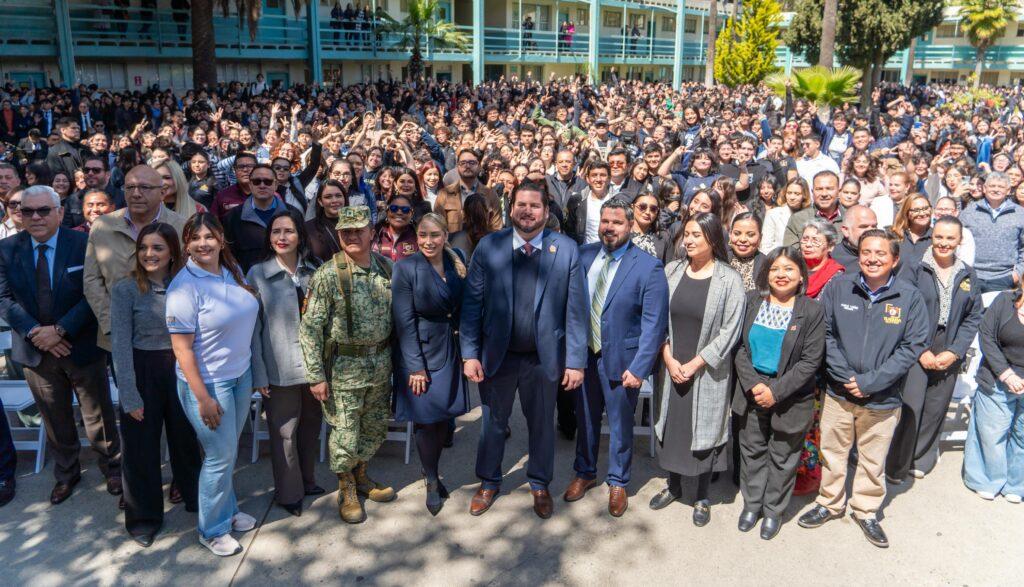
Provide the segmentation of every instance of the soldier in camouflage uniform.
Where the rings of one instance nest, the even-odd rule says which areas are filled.
[[[341,209],[337,226],[343,250],[318,269],[311,279],[300,329],[300,343],[312,392],[323,404],[325,418],[332,426],[328,442],[330,467],[339,477],[339,514],[344,521],[356,524],[365,520],[365,512],[358,498],[359,493],[374,501],[387,502],[396,498],[394,490],[372,481],[366,473],[366,464],[385,440],[390,407],[392,366],[391,353],[392,316],[391,305],[391,260],[370,251],[372,233],[369,207],[353,206]]]

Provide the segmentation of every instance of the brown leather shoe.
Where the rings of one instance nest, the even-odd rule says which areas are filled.
[[[553,501],[547,489],[543,489],[539,490],[530,490],[534,498],[534,511],[541,519],[547,519],[551,517],[553,510]]]
[[[628,506],[628,497],[625,488],[620,486],[609,486],[609,504],[608,509],[610,514],[614,517],[622,517]]]
[[[597,485],[596,479],[589,480],[583,479],[579,477],[575,477],[565,492],[563,497],[566,502],[574,502],[580,500],[585,496],[586,492]]]
[[[50,500],[51,504],[57,505],[65,501],[72,495],[74,487],[80,481],[81,477],[77,476],[67,483],[61,482],[57,482],[51,493]]]
[[[123,486],[122,477],[119,475],[108,477],[106,483],[106,489],[109,494],[119,496],[123,494]]]
[[[471,501],[470,513],[474,516],[479,516],[488,510],[496,499],[498,492],[497,490],[487,489],[481,486],[477,491]]]

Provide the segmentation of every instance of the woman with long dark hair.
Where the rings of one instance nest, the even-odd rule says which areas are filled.
[[[463,217],[462,222],[463,230],[451,234],[450,239],[451,245],[455,248],[461,250],[467,260],[471,259],[476,246],[483,237],[494,231],[492,218],[495,213],[491,211],[485,198],[477,193],[468,197],[463,204]]]
[[[315,471],[322,417],[321,405],[310,392],[299,344],[299,322],[311,276],[318,265],[311,252],[301,213],[294,209],[283,209],[270,219],[264,243],[267,254],[266,259],[250,269],[246,279],[256,290],[260,299],[260,319],[256,325],[257,335],[253,340],[253,379],[258,388],[265,388],[276,503],[294,516],[301,515],[304,496],[321,494],[326,491],[316,484]]]
[[[652,509],[664,508],[682,496],[682,476],[697,477],[697,487],[692,522],[699,527],[710,522],[709,488],[712,474],[726,470],[729,459],[724,455],[729,433],[728,412],[732,389],[732,373],[731,352],[739,338],[744,308],[744,291],[741,277],[728,263],[728,252],[720,219],[713,214],[701,213],[689,220],[676,240],[679,259],[666,266],[670,298],[669,337],[662,350],[664,366],[656,384],[656,428],[659,466],[669,472],[668,485],[649,503]]]
[[[249,413],[250,399],[254,387],[251,369],[252,343],[260,306],[253,289],[246,282],[225,240],[223,228],[213,214],[205,212],[193,215],[184,226],[182,238],[189,260],[167,288],[166,321],[177,363],[178,395],[184,410],[195,431],[205,455],[199,481],[199,541],[219,557],[241,553],[242,547],[229,533],[250,531],[256,527],[257,519],[238,510],[232,479],[240,435]]]
[[[118,318],[110,322],[113,364],[119,391],[120,423],[126,531],[143,547],[149,547],[162,526],[164,514],[161,467],[161,435],[166,432],[168,452],[175,485],[182,496],[187,511],[198,511],[198,484],[201,461],[198,441],[177,394],[174,371],[175,359],[165,317],[167,287],[184,264],[177,231],[166,223],[154,222],[142,228],[136,241],[133,269],[129,276],[115,284],[111,292],[111,315]]]
[[[336,227],[339,211],[348,204],[347,190],[340,181],[332,179],[328,179],[320,182],[314,202],[315,217],[305,223],[305,228],[309,238],[310,248],[314,256],[324,263],[342,250],[338,239]]]

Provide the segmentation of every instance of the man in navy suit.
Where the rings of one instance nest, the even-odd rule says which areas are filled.
[[[471,514],[479,515],[488,510],[500,490],[506,428],[518,389],[529,432],[529,460],[527,472],[537,516],[549,518],[554,506],[548,490],[554,467],[554,414],[559,382],[569,391],[581,385],[586,362],[587,310],[584,278],[575,241],[565,236],[545,229],[549,203],[545,185],[527,180],[512,192],[510,217],[513,227],[484,237],[475,249],[466,282],[460,328],[465,376],[479,384],[484,416],[475,472],[482,482],[471,503]]]
[[[54,472],[57,482],[50,496],[51,503],[58,504],[67,499],[80,479],[79,439],[72,407],[72,393],[77,395],[88,438],[99,457],[99,467],[107,478],[107,491],[114,495],[121,495],[120,447],[106,370],[106,353],[96,346],[97,322],[84,296],[82,276],[88,235],[61,228],[63,212],[58,194],[47,186],[33,186],[23,191],[22,202],[24,231],[0,242],[0,313],[13,329],[12,359],[23,365],[27,382],[35,398],[46,428],[47,440],[55,458]]]
[[[626,491],[630,476],[633,441],[633,420],[641,384],[652,372],[666,335],[669,303],[667,282],[662,262],[629,242],[634,213],[629,203],[612,198],[602,205],[599,229],[600,242],[581,246],[580,256],[587,282],[590,318],[588,363],[582,391],[575,396],[578,431],[575,466],[576,476],[563,497],[568,502],[577,501],[596,485],[596,469],[603,411],[607,410],[610,433],[607,482],[609,486],[609,513],[618,518],[629,507]]]

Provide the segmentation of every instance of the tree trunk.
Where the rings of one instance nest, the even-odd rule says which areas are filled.
[[[419,39],[419,35],[414,43],[408,67],[408,72],[409,80],[418,84],[420,74],[423,64]]]
[[[711,86],[714,82],[715,43],[717,38],[718,0],[711,0],[709,9],[708,26],[708,35],[706,55],[706,59],[705,78],[704,82],[706,86]]]
[[[974,72],[973,90],[977,90],[980,86],[983,68],[984,60],[987,48],[983,46],[981,46],[976,49],[976,62]]]
[[[838,4],[838,0],[825,0],[821,26],[821,38],[818,65],[831,69],[834,64],[834,52],[837,22]]]
[[[213,0],[192,0],[191,5],[192,52],[193,66],[193,87],[198,89],[204,86],[212,89],[217,83],[217,75],[215,51],[216,47],[213,22]]]
[[[872,79],[872,64],[866,64],[861,69],[862,73],[861,80],[862,85],[861,90],[861,110],[865,112],[870,111],[871,101],[871,94],[873,89],[871,81]]]
[[[911,85],[913,81],[914,63],[917,39],[916,36],[911,42],[911,43],[907,50],[906,61],[907,64],[905,69],[901,73],[905,85]]]

